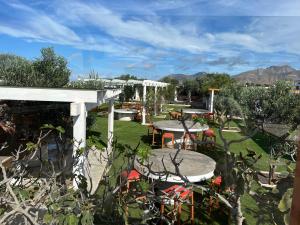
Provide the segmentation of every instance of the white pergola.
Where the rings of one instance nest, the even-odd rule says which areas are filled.
[[[154,87],[154,93],[155,91],[154,98],[154,115],[157,115],[157,91],[159,87],[162,88],[166,87],[170,84],[168,83],[150,80],[131,80],[111,79],[98,79],[102,82],[103,82],[105,87],[108,88],[122,88],[125,86],[143,86],[143,95],[142,102],[143,100],[142,109],[142,124],[145,125],[146,123],[146,111],[145,104],[146,106],[147,87]],[[135,91],[135,99],[138,100],[138,98],[139,100],[137,88]],[[83,79],[79,78],[79,80],[87,81],[92,80],[96,80],[94,79]]]
[[[27,88],[19,87],[0,87],[0,99],[3,100],[30,101],[64,102],[70,103],[70,114],[73,118],[73,137],[74,141],[73,150],[73,155],[77,149],[86,147],[86,122],[87,112],[92,109],[105,102],[109,102],[108,123],[108,140],[107,147],[109,153],[112,148],[113,133],[114,115],[114,99],[121,93],[121,89],[99,90],[93,90],[71,89],[62,88],[58,89],[54,88],[33,88],[25,87]],[[78,171],[84,173],[83,168],[78,167],[73,170]],[[81,157],[79,165],[83,164],[84,160],[84,156]],[[74,183],[75,187],[77,185]]]

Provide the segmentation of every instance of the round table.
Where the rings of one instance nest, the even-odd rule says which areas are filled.
[[[176,149],[163,148],[161,149],[153,149],[150,156],[144,163],[140,163],[139,157],[135,159],[134,165],[135,169],[143,175],[148,177],[152,179],[169,182],[178,183],[184,183],[180,176],[174,175],[167,175],[166,171],[176,174],[175,171],[175,166],[172,161],[177,151]],[[198,182],[209,179],[214,175],[214,171],[216,166],[216,162],[211,158],[203,154],[197,152],[185,150],[180,150],[175,160],[176,162],[180,162],[179,167],[179,173],[183,176],[190,182]],[[149,166],[151,172],[149,172]]]
[[[115,109],[114,111],[115,115],[115,119],[117,119],[123,121],[130,121],[134,120],[135,115],[137,114],[137,110],[133,109]]]
[[[182,139],[183,134],[188,130],[191,133],[195,133],[210,129],[209,128],[208,125],[202,125],[199,123],[192,121],[186,120],[183,122],[176,120],[160,120],[162,121],[153,122],[153,126],[157,129],[161,130],[165,132],[170,131],[173,133],[174,133],[175,143],[176,145],[181,144],[183,140]],[[171,143],[172,142],[168,142],[167,145],[170,145]],[[184,126],[185,124],[186,128]]]
[[[184,109],[182,110],[183,114],[191,114],[190,116],[193,114],[203,114],[208,113],[211,111],[204,109],[198,109],[186,108],[188,109]]]

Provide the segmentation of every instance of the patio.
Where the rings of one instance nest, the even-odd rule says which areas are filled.
[[[150,148],[148,143],[152,143],[147,134],[147,127],[135,122],[115,121],[115,136],[117,139],[118,143],[125,143],[129,145],[133,148],[137,146],[140,142],[140,148]],[[269,151],[266,144],[264,141],[266,137],[263,134],[259,133],[252,138],[237,144],[232,145],[232,151],[238,154],[240,151],[245,152],[248,147],[260,154],[262,154],[262,158],[257,165],[260,170],[268,170],[268,166],[267,162],[269,158]],[[271,221],[271,216],[266,209],[266,211],[262,212],[259,205],[256,202],[255,197],[245,194],[242,198],[242,203],[244,207],[244,213],[249,224],[256,223],[258,218],[259,218],[265,221]],[[117,175],[121,170],[126,170],[128,162],[120,155],[114,162],[109,173],[109,183],[114,184],[118,183]],[[211,224],[212,221],[209,214],[204,213],[207,209],[202,206],[200,201],[196,205],[195,214],[196,212],[195,224],[201,223],[202,224]],[[217,142],[216,147],[214,150],[202,148],[198,149],[198,152],[202,153],[212,158],[217,162],[223,157],[224,152],[218,149],[221,142],[219,137],[217,134]],[[107,125],[107,118],[98,116],[96,122],[89,132],[97,132],[105,141],[106,131],[100,128]],[[134,221],[141,217],[143,212],[139,210],[135,207],[129,209],[129,220]],[[227,224],[227,220],[223,218],[216,212],[213,213],[216,224]],[[231,133],[227,132],[223,135],[229,139],[236,139],[242,137],[242,133]],[[258,185],[254,185],[253,191],[260,192],[264,192],[264,189]],[[102,187],[98,190],[99,194],[103,191]],[[283,167],[278,169],[283,171]],[[195,199],[199,197],[197,193]],[[200,217],[200,220],[196,219]]]

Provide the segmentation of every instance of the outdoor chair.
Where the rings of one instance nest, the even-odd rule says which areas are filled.
[[[199,118],[197,114],[192,114],[192,118],[191,116],[192,120],[198,119]]]
[[[187,150],[197,150],[197,145],[196,141],[197,137],[195,134],[187,133],[184,134],[182,149]]]
[[[213,146],[211,147],[215,146],[216,142],[216,134],[215,136],[214,130],[210,129],[203,131],[202,138],[202,142],[203,142],[208,146]]]
[[[170,112],[169,111],[170,119],[177,120],[181,119],[181,115],[182,116],[180,112],[174,111]]]
[[[129,171],[123,171],[121,174],[120,178],[120,182],[121,188],[120,187],[121,193],[127,193],[129,191],[131,184],[135,182],[140,181],[141,175],[137,170],[133,169]],[[125,181],[125,185],[121,185],[124,184],[124,180]]]
[[[161,191],[162,192],[161,201],[160,212],[162,217],[168,218],[176,222],[177,225],[189,223],[193,225],[194,223],[194,198],[193,191],[190,189],[186,187],[178,185],[174,185],[170,187]],[[189,218],[181,224],[181,216],[183,211],[189,213]],[[189,210],[187,210],[183,208],[183,204],[187,205]],[[161,220],[161,224],[163,224],[163,220]],[[165,207],[168,205],[170,207]]]
[[[160,130],[156,129],[153,125],[154,124],[150,124],[149,126],[148,124],[148,137],[152,136],[152,142],[151,144],[152,146],[156,144],[157,143],[155,139],[156,136],[160,134]]]
[[[173,133],[165,132],[167,133],[163,133],[162,138],[162,148],[165,147],[167,147],[174,148],[175,144],[174,146],[174,135]],[[170,144],[168,145],[165,144],[165,139],[171,139],[172,143],[170,146]]]
[[[217,177],[213,179],[211,183],[210,188],[218,193],[220,193],[221,185],[222,181],[222,177],[221,176],[217,176]],[[219,208],[219,202],[218,198],[213,197],[215,196],[210,196],[209,199],[209,216],[211,213],[213,208]]]
[[[141,180],[141,175],[137,170],[133,169],[129,171],[123,171],[120,176],[120,196],[128,193],[130,190],[135,191],[137,190],[132,188],[132,184],[135,184]],[[144,201],[146,200],[146,196],[144,194],[138,193],[140,194],[136,195],[134,199],[138,201]],[[128,216],[128,202],[125,206],[125,209],[124,209],[126,217]],[[124,182],[125,180],[125,184],[124,186]]]

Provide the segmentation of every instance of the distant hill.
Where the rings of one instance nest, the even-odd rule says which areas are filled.
[[[300,70],[297,70],[287,65],[282,65],[284,66],[271,66],[267,68],[260,68],[253,70],[247,71],[234,76],[233,76],[238,82],[243,83],[264,84],[272,84],[277,81],[280,80],[300,80]]]
[[[191,75],[183,74],[172,74],[168,75],[161,79],[167,78],[165,77],[172,78],[173,78],[177,80],[181,83],[185,80],[195,79],[195,78],[206,75],[208,73],[204,72],[199,72]]]

